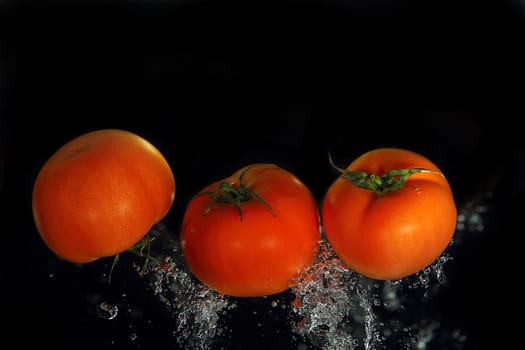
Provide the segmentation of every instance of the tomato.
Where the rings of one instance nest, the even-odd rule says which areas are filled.
[[[184,214],[181,232],[182,251],[189,268],[200,281],[221,294],[239,297],[255,297],[275,294],[287,290],[296,276],[315,259],[320,238],[320,217],[316,201],[308,188],[295,175],[284,169],[273,164],[252,164],[240,169],[230,176],[207,186],[190,200]]]
[[[353,161],[346,169],[336,168],[342,173],[328,188],[322,203],[321,215],[326,237],[335,252],[353,270],[367,277],[380,280],[390,280],[399,279],[413,274],[428,266],[440,256],[451,242],[456,227],[457,211],[452,190],[446,178],[434,163],[422,155],[409,150],[397,148],[380,148],[366,152]]]
[[[55,254],[65,260],[76,263],[88,263],[103,257],[116,255],[128,249],[146,235],[153,225],[163,219],[173,204],[175,193],[175,181],[171,168],[161,153],[148,141],[136,134],[124,130],[112,129],[104,129],[86,133],[71,140],[58,149],[43,165],[35,180],[32,196],[32,207],[35,224],[42,239]]]

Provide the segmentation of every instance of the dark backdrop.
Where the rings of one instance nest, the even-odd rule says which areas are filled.
[[[504,341],[513,337],[513,321],[505,316],[521,304],[516,278],[521,227],[524,163],[521,120],[524,112],[523,81],[524,5],[518,1],[318,1],[137,1],[122,2],[0,1],[0,189],[2,210],[1,283],[4,318],[3,341],[32,342],[57,348],[105,348],[119,334],[129,334],[128,323],[103,323],[90,312],[84,296],[101,287],[97,279],[106,261],[79,270],[56,260],[39,239],[32,220],[30,203],[32,184],[41,164],[62,144],[84,132],[107,127],[128,129],[148,138],[164,153],[174,170],[178,186],[175,204],[165,222],[175,234],[188,199],[203,186],[251,162],[273,162],[292,171],[302,178],[319,200],[335,175],[328,165],[327,154],[330,150],[339,164],[345,164],[364,151],[381,146],[399,146],[419,151],[435,161],[448,176],[460,207],[479,195],[490,193],[486,229],[457,248],[448,286],[436,301],[444,314],[444,322],[457,322],[468,332],[470,348],[485,348],[489,341]],[[131,271],[128,281],[102,293],[128,292],[129,303],[141,306],[145,322],[133,323],[142,339],[134,348],[159,349],[173,338],[162,324],[170,321]],[[266,346],[286,348],[286,332],[260,338],[261,329],[247,327],[237,338],[239,348],[256,341]],[[49,279],[50,270],[61,277]]]

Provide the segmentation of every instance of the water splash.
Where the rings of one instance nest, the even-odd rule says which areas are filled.
[[[299,318],[292,322],[292,330],[302,337],[310,341],[315,347],[327,349],[353,349],[357,347],[357,339],[353,336],[348,312],[352,307],[351,288],[346,287],[356,285],[356,275],[351,271],[346,269],[330,248],[327,242],[323,240],[320,245],[320,250],[315,263],[307,268],[294,282],[291,289],[295,297],[293,301],[293,310]]]
[[[168,309],[174,317],[174,328],[172,334],[180,346],[185,349],[200,350],[214,348],[215,342],[220,336],[224,336],[225,328],[220,325],[221,316],[225,315],[227,311],[235,307],[235,302],[216,292],[199,282],[188,270],[183,261],[180,246],[175,244],[168,253],[164,253],[162,260],[150,265],[145,275],[153,292]]]
[[[438,328],[439,322],[435,321],[431,327],[424,328],[417,326],[417,320],[408,320],[407,313],[413,310],[406,310],[409,298],[419,300],[428,299],[445,280],[444,266],[451,258],[448,252],[443,253],[433,264],[412,276],[393,281],[380,281],[369,279],[347,268],[335,254],[327,240],[323,239],[320,243],[320,252],[314,264],[306,269],[294,282],[292,290],[295,296],[293,307],[296,319],[292,324],[292,330],[301,337],[308,340],[315,348],[327,350],[338,349],[356,350],[360,349],[369,350],[395,348],[416,349],[425,349],[425,345],[433,339],[433,331]]]
[[[460,242],[464,234],[471,232],[476,233],[484,230],[483,216],[487,211],[487,205],[468,203],[458,211],[457,231],[447,250],[429,266],[415,274],[398,280],[380,281],[369,279],[347,268],[337,256],[324,236],[320,243],[320,249],[314,264],[305,269],[299,277],[293,281],[290,291],[292,295],[291,302],[283,299],[268,299],[270,310],[286,310],[298,349],[345,350],[376,350],[385,349],[428,350],[444,344],[451,349],[462,349],[467,337],[461,328],[448,326],[441,321],[438,314],[430,310],[429,299],[438,293],[442,285],[447,282],[445,268],[452,259],[451,249]],[[158,264],[151,266],[146,276],[155,294],[170,309],[174,319],[173,335],[180,347],[196,350],[214,348],[221,338],[227,337],[227,328],[220,323],[236,305],[233,298],[222,296],[197,281],[186,268],[179,247],[175,245]]]

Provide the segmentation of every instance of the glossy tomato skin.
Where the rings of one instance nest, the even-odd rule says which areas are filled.
[[[103,257],[112,256],[125,251],[147,234],[151,227],[165,216],[173,204],[175,193],[175,180],[171,168],[159,150],[139,135],[124,130],[112,129],[104,129],[86,133],[73,139],[62,146],[44,163],[35,180],[32,196],[32,207],[35,223],[39,233],[46,244],[57,256],[74,263],[87,263]]]
[[[359,188],[343,177],[337,178],[328,189],[323,200],[321,215],[326,237],[341,260],[347,263],[350,268],[363,275],[373,279],[390,280],[398,279],[411,275],[428,266],[441,255],[450,243],[456,228],[457,212],[452,190],[445,176],[430,172],[423,172],[411,175],[401,189],[381,195],[366,189]],[[381,176],[392,169],[406,169],[416,167],[426,168],[441,173],[440,169],[427,158],[413,151],[395,148],[379,148],[363,154],[350,164],[347,169],[353,171],[360,171]]]
[[[295,175],[273,164],[255,164],[246,172],[243,182],[245,186],[257,192],[273,210],[273,214],[262,202],[254,198],[241,203],[242,221],[237,206],[226,203],[215,203],[208,212],[204,214],[210,203],[211,196],[203,193],[216,191],[222,181],[232,184],[238,184],[240,174],[246,167],[240,169],[228,178],[211,184],[205,188],[190,201],[184,214],[181,235],[183,254],[192,272],[199,280],[221,294],[239,297],[254,297],[270,295],[285,291],[290,287],[292,279],[305,267],[312,263],[316,255],[320,237],[320,217],[317,204],[310,191]]]

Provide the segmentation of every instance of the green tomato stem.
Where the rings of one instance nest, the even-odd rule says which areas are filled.
[[[372,191],[380,195],[396,191],[402,188],[411,175],[419,173],[431,173],[443,176],[443,174],[426,168],[416,167],[405,169],[393,169],[380,176],[376,174],[371,174],[361,171],[349,171],[351,170],[341,168],[335,165],[330,154],[329,155],[329,159],[330,165],[340,173],[342,177],[349,181],[357,187]]]
[[[118,254],[116,254],[113,259],[113,260],[108,277],[108,284],[112,283],[111,282],[112,275],[115,267],[119,261],[120,255]]]
[[[238,184],[235,182],[229,183],[225,182],[221,182],[216,190],[212,192],[202,192],[202,194],[210,195],[211,199],[203,214],[206,216],[217,202],[230,204],[235,206],[239,212],[239,216],[241,223],[243,220],[241,203],[250,200],[252,197],[259,201],[275,216],[274,212],[270,205],[265,201],[263,197],[254,190],[246,187],[243,181],[245,176],[248,171],[258,165],[253,165],[243,170],[239,176]]]
[[[154,258],[151,254],[151,243],[156,238],[151,236],[151,230],[145,236],[132,246],[126,250],[137,256],[145,259],[143,264],[139,272],[139,276],[143,277],[147,270],[151,261],[155,261],[158,262],[158,259]],[[113,259],[108,278],[108,284],[111,283],[113,272],[120,259],[120,254],[116,254]],[[143,251],[146,250],[146,252]]]

